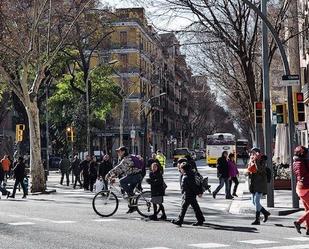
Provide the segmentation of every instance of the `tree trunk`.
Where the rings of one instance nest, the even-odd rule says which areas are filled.
[[[30,102],[29,106],[26,107],[29,123],[29,127],[30,149],[31,147],[30,154],[30,167],[32,183],[31,192],[41,192],[45,190],[45,181],[44,170],[42,162],[41,153],[41,142],[40,131],[39,114],[39,110],[36,101]]]

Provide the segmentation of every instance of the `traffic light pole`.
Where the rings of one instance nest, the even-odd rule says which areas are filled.
[[[267,166],[273,173],[272,156],[272,141],[273,137],[272,135],[271,112],[270,87],[269,82],[269,78],[268,49],[268,30],[266,24],[262,21],[262,43],[263,75],[263,100],[265,109],[264,122],[264,151],[267,156]],[[267,195],[267,207],[274,207],[274,180],[272,176],[270,183],[268,184]],[[261,9],[262,13],[267,17],[267,0],[262,0]]]
[[[244,0],[242,1],[250,7],[263,21],[272,35],[278,47],[283,62],[285,73],[286,75],[290,75],[290,69],[288,60],[282,43],[277,32],[267,18],[258,7],[249,0]],[[290,162],[290,166],[292,166],[293,162],[294,147],[296,142],[295,137],[295,127],[293,111],[293,104],[292,87],[288,85],[287,89],[288,93],[288,106],[289,128],[289,140]],[[291,173],[292,193],[293,208],[299,208],[299,202],[298,198],[296,194],[296,182],[294,174]]]

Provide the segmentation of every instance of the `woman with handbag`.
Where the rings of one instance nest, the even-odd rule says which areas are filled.
[[[264,155],[262,155],[260,149],[254,147],[251,151],[250,160],[248,166],[247,171],[249,175],[249,189],[252,194],[252,201],[256,211],[256,216],[254,221],[251,225],[260,225],[260,212],[265,216],[263,222],[267,221],[270,214],[261,204],[260,201],[263,195],[267,193],[267,180],[266,163],[267,157]]]
[[[151,185],[151,201],[153,204],[154,210],[154,214],[149,218],[152,220],[158,220],[157,214],[161,211],[163,215],[159,218],[162,220],[166,220],[167,218],[165,213],[165,209],[163,205],[163,197],[165,194],[166,185],[163,179],[162,170],[161,172],[160,167],[158,163],[154,162],[151,166],[151,171],[149,174],[149,179],[145,180]]]
[[[294,155],[293,160],[294,160],[293,167],[293,171],[296,177],[297,181],[296,191],[298,195],[302,202],[305,209],[305,214],[301,216],[298,220],[294,222],[294,225],[298,233],[301,233],[301,224],[306,221],[306,225],[307,229],[306,235],[309,235],[309,166],[307,160],[308,149],[302,146],[298,146],[294,151]]]

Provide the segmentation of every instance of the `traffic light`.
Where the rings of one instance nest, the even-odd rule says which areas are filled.
[[[255,114],[255,120],[256,124],[262,124],[263,122],[263,102],[255,102],[254,108]]]
[[[23,124],[17,124],[16,127],[16,142],[20,142],[23,141],[23,132],[25,129],[25,125]]]
[[[276,112],[277,124],[286,124],[287,122],[287,111],[286,104],[280,104],[276,105]]]
[[[76,138],[74,128],[71,126],[66,128],[66,132],[67,140],[71,142],[74,142],[75,140],[75,136]]]
[[[303,93],[297,92],[298,93],[294,93],[294,117],[295,123],[302,122],[306,121],[305,120],[305,109]]]

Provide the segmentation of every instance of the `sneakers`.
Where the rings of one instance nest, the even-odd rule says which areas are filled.
[[[235,197],[237,197],[239,196],[235,193],[233,193],[234,198]]]
[[[125,213],[129,214],[135,212],[136,210],[137,212],[136,207],[129,207],[129,210]]]
[[[166,214],[164,214],[158,219],[162,220],[166,220],[167,218]]]
[[[216,199],[216,195],[213,191],[212,195],[214,199]]]
[[[203,221],[199,221],[197,222],[192,224],[192,226],[202,226],[203,225]]]
[[[158,219],[156,215],[151,215],[150,217],[149,215],[149,220],[158,221]]]

